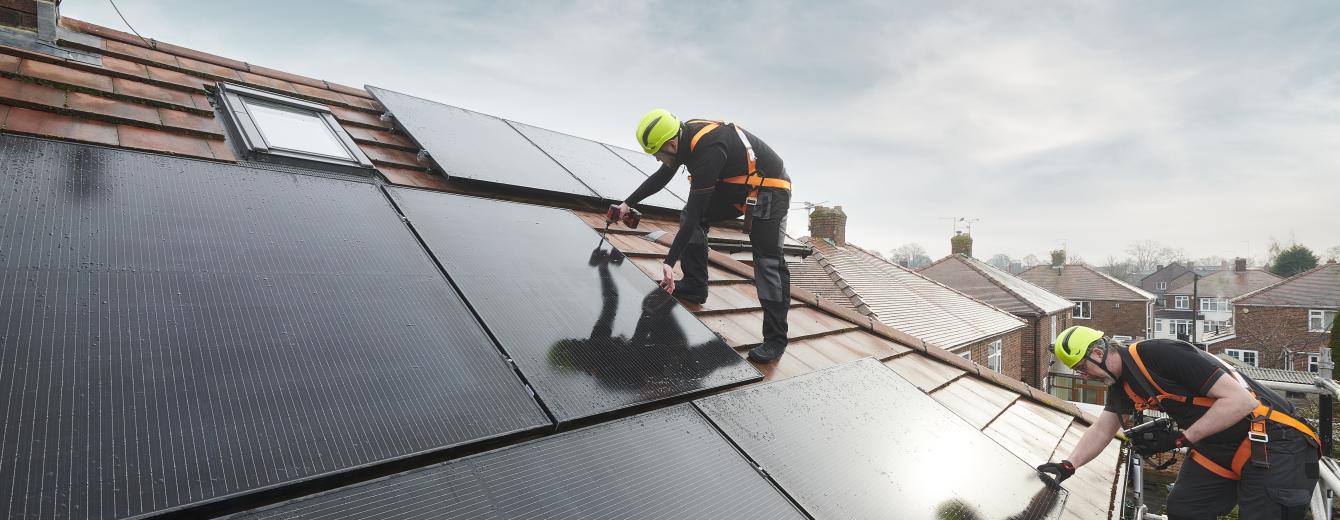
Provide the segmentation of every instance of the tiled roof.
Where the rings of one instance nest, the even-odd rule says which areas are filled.
[[[1260,270],[1248,270],[1240,272],[1229,270],[1215,272],[1200,279],[1195,285],[1195,292],[1198,297],[1234,298],[1279,282],[1283,279],[1268,272]],[[1190,279],[1187,283],[1170,290],[1165,294],[1176,295],[1191,295],[1194,290]]]
[[[1042,265],[1031,268],[1019,274],[1019,277],[1040,287],[1071,300],[1142,301],[1154,300],[1156,296],[1110,276],[1085,264],[1066,264],[1060,272],[1051,266]]]
[[[235,161],[204,87],[224,80],[326,104],[389,183],[568,207],[580,206],[577,214],[596,230],[605,228],[603,212],[588,201],[550,199],[493,188],[463,186],[428,172],[417,160],[412,142],[379,117],[383,109],[364,91],[159,42],[151,49],[133,35],[66,18],[65,27],[93,38],[61,43],[102,53],[102,67],[63,62],[46,55],[0,46],[0,131],[222,161]],[[1025,460],[1064,458],[1092,419],[1067,402],[928,344],[921,340],[798,287],[793,287],[789,349],[778,363],[760,367],[767,382],[866,357],[878,359]],[[752,284],[752,268],[714,250],[710,256],[711,293],[705,304],[687,306],[702,321],[742,354],[760,341],[761,311]],[[1121,444],[1114,439],[1096,461],[1083,467],[1066,485],[1071,492],[1063,519],[1112,518]],[[614,224],[607,237],[649,275],[657,275],[677,222],[647,214],[637,231]],[[711,237],[746,242],[749,236],[732,226],[713,226]],[[653,242],[642,237],[649,230],[666,232]]]
[[[980,300],[1015,314],[1030,316],[1046,315],[1073,308],[1073,302],[979,260],[961,255],[950,255],[916,271],[921,274]]]
[[[1249,366],[1234,358],[1225,354],[1218,354],[1219,357],[1235,367],[1240,373],[1258,381],[1294,383],[1308,385],[1313,385],[1318,375],[1311,372],[1270,368],[1265,368]]]
[[[877,257],[855,246],[836,246],[824,240],[803,239],[816,251],[796,268],[798,276],[792,283],[839,301],[846,295],[847,306],[938,347],[952,349],[1024,327],[1023,321],[1003,310],[989,305],[926,277]]]
[[[1141,278],[1140,283],[1143,285],[1146,280],[1159,275],[1169,274],[1170,272],[1187,273],[1192,271],[1187,267],[1178,262],[1172,262]],[[1180,277],[1181,273],[1176,276]]]
[[[1274,284],[1234,299],[1233,303],[1243,305],[1253,305],[1333,309],[1340,308],[1340,263],[1327,263]]]
[[[65,17],[60,24],[81,36],[76,40],[59,40],[62,46],[101,54],[101,66],[62,59],[0,44],[0,131],[229,162],[239,159],[225,142],[225,130],[211,103],[211,89],[219,81],[247,86],[326,105],[383,176],[392,182],[423,187],[442,187],[442,177],[428,173],[416,156],[418,150],[409,139],[395,133],[390,123],[380,120],[383,108],[364,90],[255,65],[160,42],[152,49],[136,36]]]

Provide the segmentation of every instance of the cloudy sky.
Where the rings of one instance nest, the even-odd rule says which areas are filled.
[[[1270,239],[1299,242],[1321,252],[1340,244],[1340,12],[1332,2],[889,2],[518,2],[254,1],[118,0],[118,5],[135,28],[148,37],[284,70],[356,86],[369,84],[633,148],[632,128],[646,109],[661,106],[681,116],[738,121],[779,150],[796,185],[795,199],[845,207],[850,241],[883,252],[906,242],[921,242],[935,259],[947,253],[952,217],[974,217],[975,256],[1037,254],[1062,246],[1096,264],[1137,240],[1153,240],[1185,250],[1190,256],[1263,256]],[[124,25],[104,0],[65,0],[61,14],[124,30]],[[790,228],[795,235],[807,234],[803,209],[795,211]]]

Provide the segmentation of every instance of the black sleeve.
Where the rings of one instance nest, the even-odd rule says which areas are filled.
[[[674,267],[692,235],[692,230],[684,227],[696,225],[701,222],[703,214],[714,192],[716,184],[726,160],[725,144],[716,143],[700,152],[688,166],[692,177],[691,190],[682,214],[681,227],[670,248],[664,263]]]
[[[629,206],[633,206],[655,193],[665,188],[673,178],[678,166],[674,166],[663,164],[659,169],[645,180],[625,201]]]

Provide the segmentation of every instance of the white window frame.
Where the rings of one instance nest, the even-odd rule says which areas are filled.
[[[1190,296],[1180,296],[1174,295],[1174,309],[1189,309]]]
[[[1225,349],[1225,354],[1247,365],[1254,367],[1259,367],[1259,353],[1257,350],[1239,349]],[[1250,353],[1250,361],[1247,359]]]
[[[1074,301],[1075,305],[1072,309],[1072,319],[1091,319],[1092,315],[1092,308],[1091,301],[1081,301],[1078,300]]]
[[[1320,355],[1316,353],[1308,354],[1307,363],[1307,371],[1314,373],[1318,372],[1319,368],[1319,363]]]
[[[1162,333],[1165,328],[1164,324],[1165,320],[1163,319],[1155,319],[1155,333]]]
[[[1058,316],[1055,314],[1051,315],[1050,329],[1051,335],[1051,344],[1055,345],[1055,341],[1058,335]]]
[[[320,168],[333,166],[342,171],[370,176],[375,170],[372,162],[337,121],[328,106],[252,88],[225,83],[218,83],[218,95],[226,121],[241,150],[248,158],[260,161]],[[309,113],[321,120],[352,159],[341,158],[313,152],[271,147],[267,142],[261,129],[248,109],[246,100],[279,106],[290,110]]]
[[[1200,298],[1199,308],[1201,312],[1219,312],[1229,310],[1227,299],[1223,298]]]
[[[1324,309],[1310,309],[1308,312],[1308,332],[1329,332],[1332,324],[1336,317],[1337,311]],[[1327,320],[1328,315],[1330,319]]]
[[[1167,288],[1168,282],[1164,281],[1161,281],[1157,283],[1157,290],[1166,290]]]
[[[987,367],[992,370],[997,372],[1001,372],[1002,348],[1002,340],[998,339],[988,344],[987,349]]]

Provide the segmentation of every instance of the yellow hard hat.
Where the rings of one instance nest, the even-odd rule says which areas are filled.
[[[1092,344],[1103,338],[1103,332],[1084,326],[1073,326],[1064,330],[1058,335],[1053,347],[1056,358],[1068,367],[1072,369],[1086,357]]]
[[[680,127],[680,121],[667,110],[658,108],[650,111],[642,118],[637,127],[635,136],[639,144],[646,153],[651,154],[657,153],[663,144],[678,134]]]

